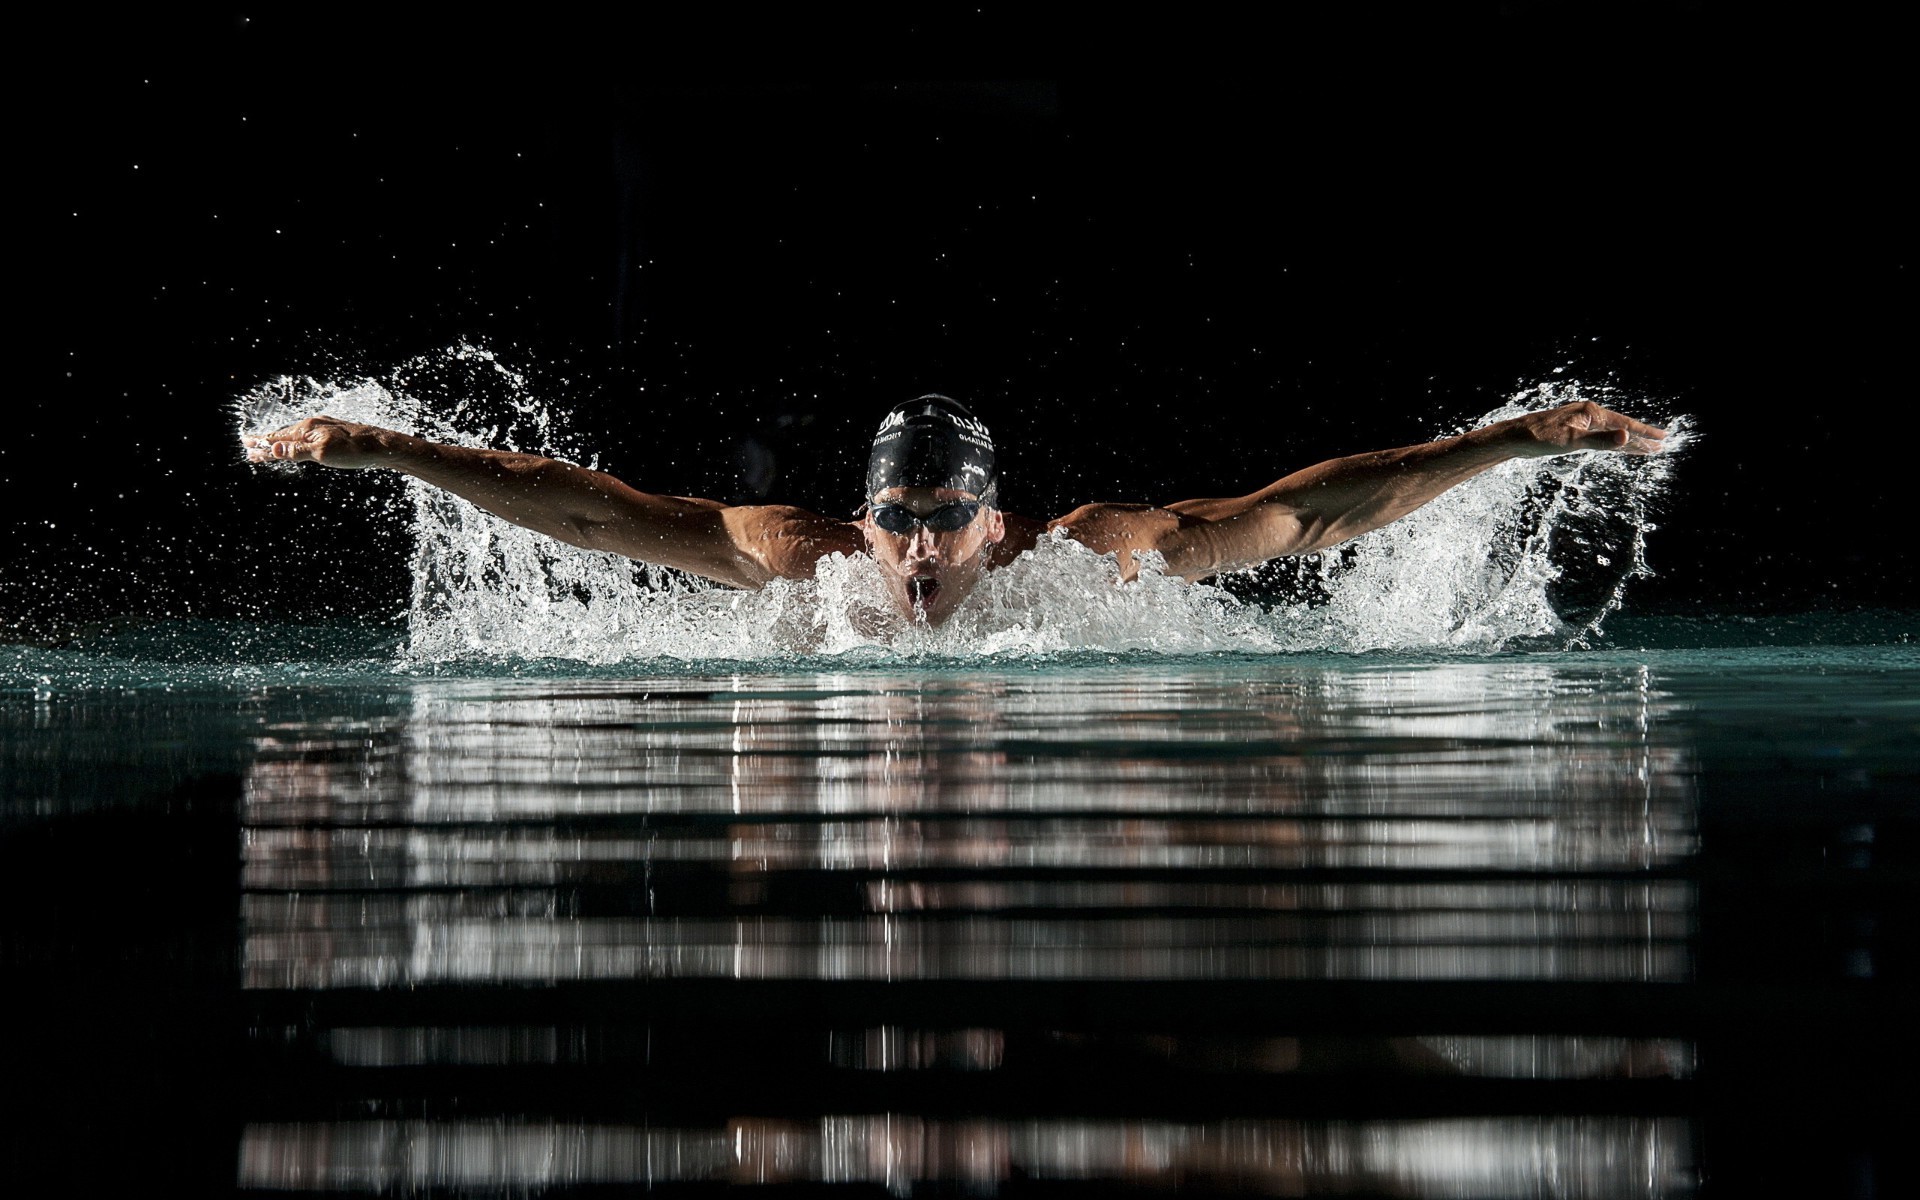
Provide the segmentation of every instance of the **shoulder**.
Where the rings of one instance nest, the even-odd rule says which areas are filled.
[[[1063,531],[1067,536],[1090,545],[1099,540],[1153,538],[1180,527],[1185,519],[1178,513],[1163,507],[1144,504],[1096,503],[1084,505],[1050,522],[1046,529]]]
[[[811,578],[820,559],[832,553],[853,554],[866,549],[858,523],[834,519],[798,507],[778,505],[732,506],[723,510],[722,519],[737,551],[760,567],[768,578]]]
[[[1137,552],[1166,552],[1168,538],[1189,523],[1189,518],[1165,508],[1143,504],[1097,503],[1082,506],[1049,523],[1046,529],[1055,530],[1101,554],[1115,553],[1123,576],[1131,578],[1135,569],[1133,555]]]
[[[1034,548],[1040,537],[1049,529],[1046,522],[1003,511],[1001,515],[1004,525],[1004,534],[1000,542],[990,550],[989,566],[996,568],[1007,566],[1021,555]]]

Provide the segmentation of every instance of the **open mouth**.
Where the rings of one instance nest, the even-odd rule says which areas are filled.
[[[940,589],[940,584],[937,579],[927,576],[916,576],[908,579],[907,584],[910,601],[915,608],[924,611],[931,609]]]

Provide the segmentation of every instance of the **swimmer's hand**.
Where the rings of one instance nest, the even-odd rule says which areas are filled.
[[[1632,419],[1587,400],[1515,418],[1493,427],[1507,436],[1509,449],[1517,457],[1545,457],[1587,450],[1601,450],[1644,455],[1661,451],[1667,431]]]
[[[377,427],[343,421],[323,415],[307,418],[281,429],[262,435],[242,435],[240,439],[249,462],[313,462],[331,468],[355,469],[391,465],[393,432]]]

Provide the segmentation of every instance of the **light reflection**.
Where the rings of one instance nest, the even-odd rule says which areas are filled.
[[[578,1062],[583,1058],[583,1035],[578,1031],[547,1027],[347,1027],[328,1030],[322,1040],[333,1061],[345,1066],[374,1067],[436,1065],[525,1066]]]
[[[813,699],[665,692],[511,694],[422,691],[411,720],[396,729],[277,728],[261,739],[248,801],[256,825],[323,820],[417,824],[605,815],[656,816],[668,814],[1182,813],[1415,818],[1590,818],[1616,826],[1621,802],[1664,819],[1669,806],[1639,802],[1684,785],[1684,756],[1645,728],[1659,697],[1583,692],[1546,668],[1307,674],[1296,687],[1124,677],[1016,687],[1003,679],[917,690],[832,693]],[[1663,825],[1647,833],[1682,837],[1658,854],[1686,853],[1685,830]]]
[[[1418,1197],[1663,1197],[1691,1191],[1695,1182],[1686,1126],[1673,1119],[1613,1117],[1484,1118],[1356,1122],[1238,1120],[1194,1124],[1153,1121],[937,1119],[885,1114],[822,1117],[813,1122],[736,1118],[724,1127],[684,1129],[546,1122],[376,1121],[249,1125],[241,1141],[239,1185],[271,1190],[385,1192],[445,1188],[531,1189],[601,1184],[871,1184],[904,1196],[920,1184],[953,1183],[988,1189],[1010,1181],[1110,1181],[1161,1188],[1202,1187],[1296,1195],[1360,1190]]]
[[[1515,1079],[1657,1078],[1691,1078],[1695,1068],[1695,1049],[1692,1042],[1670,1039],[1535,1035],[1527,1036],[1463,1036],[1429,1037],[1419,1040],[1463,1075]]]
[[[1580,1036],[1552,1034],[1396,1037],[1320,1034],[1305,1036],[1246,1033],[1099,1033],[1058,1031],[1008,1031],[996,1028],[929,1029],[889,1025],[827,1031],[814,1045],[812,1065],[859,1072],[990,1072],[1009,1066],[1022,1071],[1112,1071],[1116,1066],[1242,1076],[1262,1074],[1448,1076],[1525,1080],[1685,1079],[1694,1075],[1694,1044],[1678,1039]],[[457,1026],[342,1026],[316,1031],[315,1044],[337,1065],[356,1068],[602,1065],[623,1071],[705,1069],[725,1055],[756,1060],[777,1052],[787,1061],[809,1066],[808,1056],[794,1047],[749,1043],[741,1033],[727,1034],[722,1045],[698,1038],[657,1048],[648,1028],[537,1025]],[[299,1029],[285,1033],[291,1046],[303,1040]]]
[[[1695,900],[1691,883],[1670,879],[1634,880],[1576,879],[1398,883],[1195,883],[1130,880],[1124,882],[997,880],[951,882],[881,879],[865,885],[868,907],[877,912],[1057,908],[1174,909],[1264,909],[1339,913],[1503,910],[1545,912],[1690,913]]]
[[[1043,1051],[1017,1040],[1010,1051],[1007,1033],[992,1029],[932,1030],[886,1027],[832,1033],[827,1056],[834,1067],[864,1071],[987,1070],[1044,1056],[1056,1071],[1066,1064],[1155,1066],[1218,1074],[1342,1074],[1361,1070],[1371,1075],[1452,1076],[1507,1079],[1560,1080],[1692,1077],[1695,1052],[1693,1043],[1677,1039],[1541,1035],[1366,1037],[1347,1035],[1279,1036],[1264,1034],[1096,1034],[1055,1031],[1045,1034]]]
[[[1006,1051],[1005,1032],[996,1029],[924,1030],[889,1026],[852,1032],[837,1031],[829,1035],[827,1057],[832,1065],[848,1069],[885,1072],[941,1069],[971,1071],[993,1071],[1002,1065]]]
[[[1313,671],[1259,678],[1137,674],[1020,678],[745,680],[717,692],[683,680],[622,688],[437,685],[417,692],[411,719],[363,727],[280,725],[261,737],[245,791],[243,978],[256,989],[670,978],[827,979],[1393,979],[1676,980],[1690,976],[1694,893],[1675,873],[1697,849],[1686,749],[1664,741],[1659,690],[1548,665],[1499,662],[1416,669]]]
[[[1227,819],[1112,820],[1058,817],[1049,819],[824,820],[663,829],[644,837],[560,834],[550,828],[507,827],[331,830],[267,828],[248,831],[246,884],[259,888],[364,887],[511,886],[585,882],[601,864],[641,861],[735,865],[764,870],[873,870],[918,868],[1245,869],[1351,868],[1510,871],[1581,871],[1635,869],[1646,852],[1644,832],[1592,820],[1533,818],[1476,821]]]
[[[868,980],[905,979],[1436,979],[1674,980],[1688,971],[1686,917],[1659,913],[1356,913],[1314,922],[1290,916],[1080,919],[1012,916],[917,920],[886,916],[602,919],[510,914],[487,898],[429,894],[344,902],[320,895],[248,898],[245,982],[255,988],[377,987],[451,983],[688,978]]]

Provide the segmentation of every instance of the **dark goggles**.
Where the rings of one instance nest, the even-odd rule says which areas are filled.
[[[964,529],[973,523],[983,505],[978,501],[956,501],[945,504],[922,516],[903,505],[892,503],[873,506],[868,512],[875,525],[888,533],[903,535],[911,533],[916,526],[923,525],[934,533],[951,533]]]

